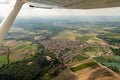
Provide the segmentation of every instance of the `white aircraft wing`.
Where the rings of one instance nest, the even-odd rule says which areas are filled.
[[[88,9],[103,8],[116,7],[120,7],[120,0],[31,0],[31,4],[29,5],[36,7],[41,7],[41,4],[51,5],[51,6],[56,8],[56,6],[58,6],[57,9],[58,7],[61,8],[76,9]],[[35,4],[33,3],[37,3],[37,5]]]
[[[32,2],[28,2],[28,3],[30,7],[41,8],[48,9],[57,8],[61,8],[56,5],[51,4],[53,3],[49,4],[41,3]]]

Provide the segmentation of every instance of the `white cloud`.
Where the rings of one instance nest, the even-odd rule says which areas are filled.
[[[21,10],[20,15],[21,16],[37,16],[35,15],[40,16],[56,16],[63,15],[67,15],[76,16],[74,15],[83,16],[120,16],[120,7],[115,7],[117,8],[111,8],[97,9],[88,10],[74,9],[51,9],[53,10],[42,9],[36,8],[38,9],[33,8],[29,8],[28,10],[28,8],[24,9]],[[30,13],[32,14],[29,14]]]
[[[120,16],[120,7],[109,8],[97,9],[84,10],[80,9],[47,9],[33,8],[28,7],[28,6],[29,5],[25,4],[19,14],[18,17],[28,17],[43,16],[55,16],[64,15],[68,15],[75,16],[73,15],[88,16]],[[5,17],[9,12],[12,8],[14,4],[15,0],[10,0],[10,4],[0,4],[0,17]],[[3,0],[1,1],[5,1],[7,0]]]

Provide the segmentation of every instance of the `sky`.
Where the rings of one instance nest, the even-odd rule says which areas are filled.
[[[75,15],[80,16],[120,16],[120,7],[109,8],[95,9],[81,10],[83,9],[47,9],[33,8],[29,7],[28,4],[25,4],[22,8],[19,14],[18,13],[18,17],[29,17],[44,16],[42,17],[47,16],[58,16],[62,15],[71,16],[77,16]],[[0,17],[4,17],[8,15],[10,11],[13,7],[16,0],[10,0],[10,2],[8,3],[3,3],[8,1],[6,0],[0,0]]]

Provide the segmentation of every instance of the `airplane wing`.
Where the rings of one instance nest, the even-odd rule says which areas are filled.
[[[28,2],[29,6],[31,7],[40,8],[47,9],[58,8],[58,6],[51,4],[53,3],[49,4],[44,3],[40,3],[36,2],[38,3],[34,2]]]
[[[50,7],[57,8],[61,8],[76,9],[88,9],[103,8],[116,7],[120,7],[120,0],[31,0],[30,5],[36,7],[44,7],[40,5],[42,4],[51,5]],[[59,7],[56,7],[57,6]]]

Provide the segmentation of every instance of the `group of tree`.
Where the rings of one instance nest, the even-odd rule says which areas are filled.
[[[116,43],[120,43],[120,42],[119,38],[113,37],[116,36],[120,36],[120,35],[116,34],[106,33],[101,33],[97,35],[97,37],[103,39],[104,40],[111,45],[115,45]]]
[[[56,55],[48,50],[47,50],[43,48],[44,49],[39,49],[41,50],[37,53],[31,58],[21,61],[16,62],[9,64],[3,65],[0,69],[0,80],[50,80],[55,77],[64,69],[65,69],[64,65],[61,63],[59,61],[56,57]],[[47,56],[51,57],[51,60],[47,60],[46,57]]]
[[[110,48],[114,54],[120,56],[120,48],[111,48],[113,47]]]

